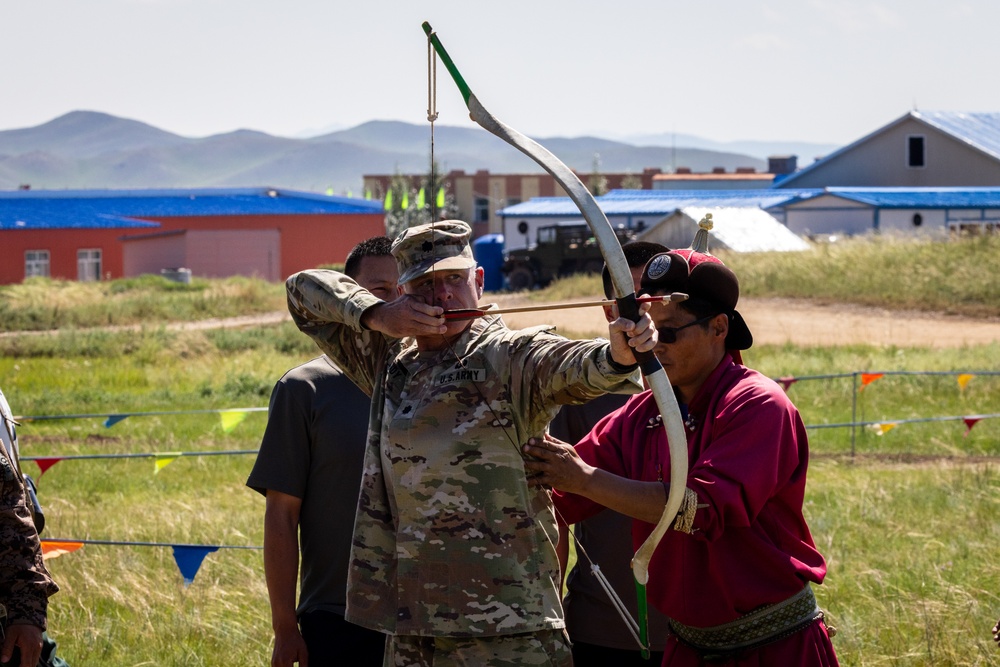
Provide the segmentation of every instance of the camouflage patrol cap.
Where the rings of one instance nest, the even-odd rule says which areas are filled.
[[[399,273],[399,285],[404,284],[433,271],[474,268],[477,264],[470,245],[471,229],[467,223],[459,220],[446,220],[421,225],[406,229],[392,242],[391,253],[396,260]]]

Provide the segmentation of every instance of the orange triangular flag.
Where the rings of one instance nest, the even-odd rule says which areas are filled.
[[[973,374],[960,374],[957,378],[957,382],[960,388],[963,392],[969,382],[974,376]]]
[[[862,373],[861,376],[862,384],[861,388],[862,392],[866,385],[868,385],[884,376],[884,373]]]
[[[61,541],[57,542],[53,541],[41,540],[40,543],[43,559],[46,560],[76,551],[84,546],[84,542],[68,541]]]
[[[981,419],[981,417],[967,417],[962,419],[967,428],[967,429],[963,437],[967,437],[967,436],[972,429]]]

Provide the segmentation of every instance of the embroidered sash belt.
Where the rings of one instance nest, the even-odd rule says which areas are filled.
[[[669,618],[669,629],[684,643],[701,652],[704,659],[722,658],[734,653],[757,648],[791,635],[804,629],[823,616],[818,606],[811,588],[808,584],[799,593],[781,602],[763,607],[726,624],[705,628],[687,626]]]

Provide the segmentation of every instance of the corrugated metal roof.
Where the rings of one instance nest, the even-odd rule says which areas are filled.
[[[820,189],[800,190],[785,190],[758,189],[754,190],[612,190],[607,194],[595,199],[606,215],[666,215],[680,208],[693,206],[755,207],[766,209],[781,205],[794,199],[816,196],[822,193]],[[576,215],[580,211],[569,197],[540,197],[500,210],[499,215],[506,217],[538,217]]]
[[[913,111],[913,116],[1000,160],[1000,113],[939,112]]]
[[[270,188],[254,189],[116,190],[14,191],[0,192],[0,229],[133,227],[150,226],[128,219],[143,218],[204,216],[381,213],[382,202]]]
[[[0,201],[0,230],[25,229],[111,229],[154,228],[160,227],[160,223],[137,220],[125,217],[88,212],[63,209],[57,210],[48,210],[36,207],[29,209],[5,206]]]
[[[1000,208],[1000,188],[984,187],[926,187],[914,188],[900,187],[894,188],[830,187],[825,190],[828,194],[880,208],[946,208],[950,209],[971,208]]]

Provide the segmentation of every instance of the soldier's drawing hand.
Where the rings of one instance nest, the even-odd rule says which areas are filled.
[[[361,324],[367,328],[397,338],[444,334],[447,330],[445,319],[441,316],[444,311],[442,307],[429,305],[416,295],[405,294],[390,302],[384,302],[368,308],[362,315]]]

